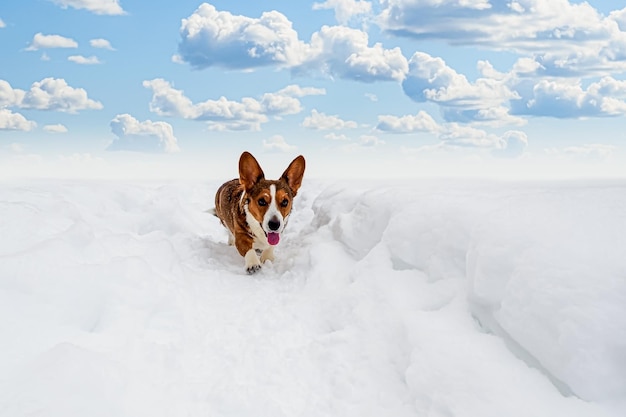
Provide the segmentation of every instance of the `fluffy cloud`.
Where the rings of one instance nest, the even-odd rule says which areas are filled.
[[[494,149],[498,149],[502,144],[501,140],[496,134],[490,134],[486,131],[469,126],[462,125],[455,123],[449,123],[441,133],[438,138],[447,146]]]
[[[407,61],[399,48],[384,49],[379,42],[370,47],[367,32],[340,26],[333,27],[325,26],[318,32],[312,34],[309,44],[300,40],[290,21],[283,15],[276,11],[263,13],[260,18],[251,18],[246,16],[234,15],[229,12],[216,10],[214,6],[204,3],[188,19],[183,19],[180,31],[181,36],[176,61],[188,63],[196,68],[205,68],[213,66],[235,69],[251,69],[267,66],[290,69],[296,74],[317,73],[329,76],[368,82],[383,80],[402,80],[408,69]]]
[[[0,18],[0,28],[5,28],[6,26],[5,22]]]
[[[85,65],[92,65],[101,64],[101,61],[95,56],[85,57],[81,55],[72,55],[67,58],[69,62],[70,61],[78,64]]]
[[[96,38],[98,39],[92,39],[89,41],[91,46],[95,48],[106,49],[113,51],[116,49],[114,48],[113,48],[108,40],[100,38]]]
[[[258,19],[235,15],[228,12],[219,11],[212,5],[204,3],[187,19],[183,19],[180,31],[182,39],[179,45],[179,56],[182,61],[190,63],[193,67],[200,68],[215,66],[238,69],[246,69],[270,65],[289,66],[302,59],[303,47],[291,23],[284,15],[275,11],[263,13]]]
[[[36,127],[36,123],[32,121],[27,120],[24,116],[18,113],[14,113],[8,109],[4,108],[0,108],[0,131],[4,130],[8,130],[29,131]]]
[[[382,115],[378,116],[378,123],[375,129],[382,131],[392,133],[402,133],[425,132],[435,133],[439,131],[440,127],[434,119],[429,114],[424,111],[420,111],[417,115],[409,115],[398,117],[390,115]]]
[[[483,76],[471,82],[463,75],[446,65],[443,59],[421,52],[416,52],[409,61],[409,71],[402,85],[405,94],[417,102],[432,102],[442,106],[444,118],[450,122],[478,122],[495,125],[512,124],[523,124],[522,120],[509,114],[509,110],[506,106],[510,100],[519,98],[518,93],[510,88],[508,76],[499,73],[487,62],[479,62],[479,69]]]
[[[500,144],[494,151],[494,155],[496,156],[508,158],[515,158],[521,156],[525,151],[528,145],[528,138],[525,132],[519,131],[507,131],[500,139]]]
[[[372,5],[369,1],[359,0],[327,0],[322,3],[314,3],[312,9],[316,10],[333,9],[335,13],[335,17],[338,22],[343,25],[347,24],[353,16],[370,13],[372,9]]]
[[[28,51],[35,51],[40,49],[55,48],[77,48],[78,44],[75,40],[58,35],[44,35],[40,33],[35,34],[31,43],[26,49]]]
[[[150,106],[150,110],[162,116],[171,116],[208,122],[211,130],[260,130],[261,124],[269,121],[268,116],[281,117],[279,116],[299,113],[302,109],[301,104],[297,97],[325,94],[324,89],[304,88],[294,85],[289,86],[275,93],[267,93],[259,100],[249,97],[245,97],[238,101],[229,100],[223,97],[194,104],[183,92],[172,87],[170,83],[162,79],[154,79],[143,83],[144,87],[151,89],[153,94]]]
[[[438,124],[427,112],[421,111],[416,115],[395,116],[389,115],[381,115],[377,117],[379,121],[376,127],[378,131],[397,134],[408,134],[418,132],[425,132],[434,134],[441,142],[436,148],[472,148],[490,150],[498,157],[517,157],[523,154],[528,144],[528,138],[524,132],[513,130],[506,131],[503,135],[499,136],[475,127],[456,123],[450,123]]]
[[[140,122],[129,114],[122,114],[116,116],[110,123],[111,131],[116,137],[106,150],[123,150],[143,152],[162,152],[171,153],[180,151],[177,143],[177,139],[174,135],[172,126],[168,123],[159,121],[155,122],[148,120]]]
[[[81,110],[94,109],[102,109],[103,107],[100,102],[90,99],[84,89],[71,87],[67,83],[64,79],[46,78],[41,81],[33,83],[28,91],[24,91],[19,89],[13,89],[9,83],[0,79],[0,107],[15,107],[31,109],[58,111],[70,113],[76,113]]]
[[[317,110],[313,109],[310,116],[306,117],[301,125],[306,128],[318,130],[338,130],[342,129],[355,128],[357,127],[357,123],[353,121],[345,121],[335,115],[328,115],[318,112]]]
[[[608,17],[603,16],[594,8],[586,2],[572,4],[567,0],[463,1],[441,0],[388,0],[383,2],[379,21],[385,30],[393,34],[421,39],[439,39],[454,44],[478,45],[497,50],[508,50],[534,57],[543,64],[546,73],[568,75],[626,67],[626,34],[624,30],[624,16],[622,12],[614,12]]]
[[[33,109],[58,111],[70,113],[76,113],[80,110],[93,109],[102,109],[103,107],[101,103],[89,98],[86,91],[81,88],[75,88],[68,85],[64,79],[46,78],[41,81],[33,83],[29,91],[26,92],[19,107]]]
[[[409,36],[417,38],[444,39],[457,44],[480,44],[497,49],[507,49],[522,51],[553,50],[574,41],[595,43],[599,37],[606,38],[611,30],[597,10],[587,3],[572,4],[567,0],[515,0],[511,1],[495,0],[464,0],[390,0],[382,2],[383,8],[380,17],[381,23],[386,30],[402,36]]]
[[[445,148],[473,148],[486,150],[491,152],[494,156],[510,158],[515,158],[520,156],[524,153],[528,143],[528,139],[525,132],[513,130],[507,131],[501,136],[493,134],[481,129],[455,123],[450,123],[443,126],[442,130],[438,137],[442,141],[441,145]]]
[[[19,106],[23,99],[24,99],[25,93],[23,90],[17,89],[13,89],[11,85],[6,81],[0,79],[0,108],[4,107],[8,107]]]
[[[319,32],[314,33],[308,46],[309,51],[301,62],[291,68],[296,74],[317,72],[346,79],[366,82],[383,81],[402,81],[408,70],[408,62],[399,48],[387,49],[383,48],[382,44],[377,43],[370,47],[368,34],[360,30],[341,26],[323,26]]]
[[[280,135],[276,135],[267,140],[263,140],[263,149],[270,151],[288,152],[297,149],[297,147],[293,145],[288,144],[284,138]]]
[[[599,81],[588,86],[587,89],[583,89],[579,81],[573,82],[568,82],[553,80],[541,80],[533,86],[531,92],[523,93],[521,99],[512,101],[512,113],[520,115],[547,116],[559,118],[571,118],[613,116],[626,115],[626,102],[622,99],[626,98],[626,82],[616,80],[610,77],[604,77]]]
[[[516,94],[509,89],[501,80],[492,78],[480,77],[473,84],[462,74],[458,73],[447,65],[442,58],[434,57],[422,52],[416,52],[409,61],[409,71],[407,77],[402,85],[406,95],[419,102],[430,101],[447,106],[452,106],[480,108],[499,106],[508,99],[515,98]]]
[[[296,98],[313,95],[325,95],[325,89],[314,88],[310,87],[305,88],[295,85],[291,85],[282,89],[275,93],[267,93],[262,96],[261,101],[261,105],[268,115],[281,115],[296,114],[302,112],[302,107],[300,101]]]
[[[105,15],[120,15],[125,13],[120,4],[119,0],[49,0],[64,8],[71,7],[77,9],[84,9],[96,14]]]
[[[481,76],[471,82],[463,75],[446,65],[443,59],[417,51],[409,61],[409,71],[402,85],[405,94],[417,102],[431,102],[441,106],[443,118],[448,122],[463,123],[478,123],[491,126],[522,125],[527,122],[521,116],[541,116],[561,118],[572,118],[626,115],[626,82],[606,76],[583,89],[581,78],[571,78],[539,77],[538,73],[539,63],[530,59],[519,59],[509,73],[502,73],[496,70],[486,61],[480,61],[477,66]]]

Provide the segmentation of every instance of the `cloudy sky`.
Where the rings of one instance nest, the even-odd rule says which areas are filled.
[[[192,176],[217,178],[234,175],[237,156],[246,149],[270,166],[268,176],[277,175],[296,154],[306,155],[312,175],[365,177],[422,175],[430,173],[464,175],[481,172],[497,176],[505,172],[573,172],[579,175],[622,174],[626,171],[626,122],[626,9],[615,9],[615,2],[552,0],[404,0],[248,1],[36,0],[3,2],[0,13],[0,174],[40,175],[156,173],[164,177]]]

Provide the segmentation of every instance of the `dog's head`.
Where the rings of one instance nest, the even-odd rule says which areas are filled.
[[[246,216],[251,216],[258,222],[266,236],[269,244],[274,245],[278,244],[292,208],[293,199],[301,185],[305,167],[305,158],[301,155],[293,160],[278,180],[266,180],[264,173],[257,161],[249,152],[244,152],[241,156],[239,162],[239,181],[245,191],[244,197],[247,208]]]

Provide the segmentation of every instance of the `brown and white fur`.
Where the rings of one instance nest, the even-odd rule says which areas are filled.
[[[273,248],[278,243],[286,225],[292,208],[293,199],[296,195],[301,185],[305,167],[305,159],[301,155],[293,160],[278,180],[266,180],[264,173],[257,161],[249,152],[243,152],[239,161],[239,178],[224,183],[217,191],[215,198],[215,214],[229,231],[229,244],[234,245],[240,254],[245,260],[245,270],[250,274],[257,272],[266,260],[274,261]],[[260,259],[257,254],[257,250],[261,251]]]

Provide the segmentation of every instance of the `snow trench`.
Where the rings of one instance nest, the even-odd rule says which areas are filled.
[[[622,416],[626,411],[626,259],[626,184],[622,182],[509,183],[427,180],[404,184],[305,181],[274,261],[252,276],[243,273],[243,260],[227,242],[227,235],[217,220],[204,211],[211,206],[218,183],[126,183],[110,181],[36,181],[4,184],[0,191],[0,373],[0,416],[180,416],[259,416]]]

